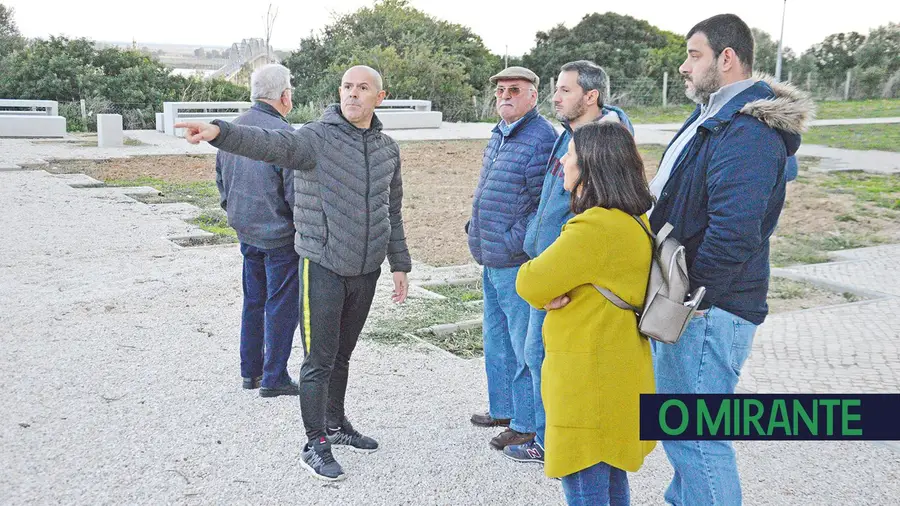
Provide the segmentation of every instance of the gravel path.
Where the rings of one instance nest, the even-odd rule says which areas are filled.
[[[296,464],[303,435],[296,399],[263,399],[238,387],[238,337],[240,310],[240,254],[235,246],[182,249],[165,238],[197,231],[176,217],[185,210],[137,203],[119,189],[71,188],[76,179],[35,171],[0,171],[0,226],[11,245],[0,259],[0,392],[0,466],[0,504],[257,504],[261,503],[390,505],[403,504],[562,504],[559,482],[544,478],[540,467],[508,462],[486,444],[495,431],[471,427],[467,416],[485,407],[486,391],[482,360],[463,360],[421,344],[388,345],[362,340],[353,361],[347,411],[357,427],[381,440],[382,450],[371,455],[336,452],[350,477],[338,486],[314,481]],[[738,443],[746,504],[890,504],[900,495],[900,453],[879,444],[813,443]],[[633,504],[659,504],[671,470],[659,448],[640,472],[631,476]],[[383,277],[372,312],[386,311],[389,300],[388,276]],[[420,266],[419,279],[439,279],[451,272]],[[763,332],[767,340],[790,341],[793,331],[787,327],[784,333]],[[289,368],[296,375],[302,351],[296,348]],[[756,367],[754,378],[767,372]],[[780,364],[771,373],[783,374]],[[10,150],[4,139],[0,151]]]

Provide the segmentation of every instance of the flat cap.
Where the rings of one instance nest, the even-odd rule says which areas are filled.
[[[491,84],[496,84],[497,81],[501,79],[522,79],[531,82],[536,88],[539,87],[539,77],[532,71],[526,68],[518,66],[513,66],[506,68],[494,76],[490,77]]]

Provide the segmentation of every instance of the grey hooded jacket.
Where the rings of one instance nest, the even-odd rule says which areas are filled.
[[[370,273],[378,269],[387,256],[392,271],[410,272],[411,261],[406,242],[401,212],[402,194],[399,147],[393,139],[381,132],[382,125],[377,116],[373,116],[371,128],[364,130],[357,128],[342,116],[339,105],[335,104],[328,107],[321,118],[295,131],[262,129],[257,127],[237,125],[217,120],[213,121],[220,129],[220,133],[210,144],[222,150],[294,170],[295,202],[294,206],[295,248],[298,254],[342,276],[356,276]]]

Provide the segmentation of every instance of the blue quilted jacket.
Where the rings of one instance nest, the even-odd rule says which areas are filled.
[[[469,249],[476,262],[487,267],[515,267],[529,260],[523,249],[526,227],[537,209],[547,164],[557,134],[550,122],[538,114],[537,109],[531,109],[507,135],[503,134],[498,124],[493,130],[492,136],[484,152],[482,168],[473,200],[472,215],[467,228]]]

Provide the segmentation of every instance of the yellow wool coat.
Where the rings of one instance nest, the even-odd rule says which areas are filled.
[[[543,325],[544,356],[541,393],[546,413],[545,472],[550,478],[570,475],[600,462],[631,472],[637,471],[655,445],[655,441],[639,441],[639,393],[655,393],[650,343],[638,333],[635,315],[612,304],[590,284],[606,287],[631,304],[640,307],[645,295],[651,260],[651,241],[633,217],[619,210],[592,208],[572,218],[564,225],[560,237],[539,256],[520,267],[517,279],[517,291],[524,300],[539,310],[557,296],[568,294],[571,300],[564,308],[548,312]]]

